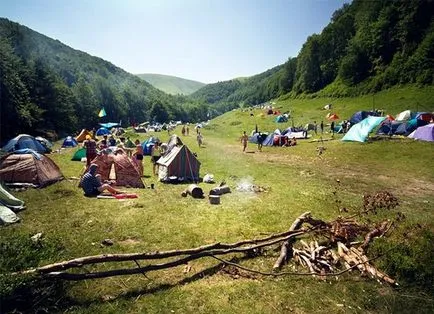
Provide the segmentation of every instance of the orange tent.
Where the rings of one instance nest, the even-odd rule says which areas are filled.
[[[332,114],[328,116],[327,119],[331,121],[334,120],[339,120],[340,118],[336,115],[338,114]]]
[[[396,120],[395,119],[392,115],[386,115],[386,119],[392,121]]]

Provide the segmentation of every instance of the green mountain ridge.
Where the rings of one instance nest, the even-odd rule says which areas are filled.
[[[243,105],[256,105],[278,97],[309,97],[322,96],[343,97],[372,93],[398,85],[410,84],[427,85],[434,85],[434,2],[422,0],[418,1],[374,1],[354,0],[350,4],[346,4],[332,15],[330,23],[318,34],[314,34],[308,37],[297,57],[291,58],[282,65],[242,81],[231,80],[207,85],[190,96],[194,98],[208,103],[217,108],[231,109]]]
[[[143,74],[135,74],[139,77],[149,83],[156,88],[166,93],[173,95],[181,94],[182,95],[187,95],[191,94],[206,85],[205,83],[173,76],[160,74],[145,73]]]

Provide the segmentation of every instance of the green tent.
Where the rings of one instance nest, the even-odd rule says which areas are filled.
[[[71,160],[74,161],[81,161],[82,158],[86,158],[86,150],[85,148],[81,148],[77,150],[73,156]]]

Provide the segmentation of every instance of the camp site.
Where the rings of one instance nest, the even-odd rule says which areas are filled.
[[[96,57],[63,44],[62,30],[57,41],[28,27],[0,17],[1,114],[0,159],[0,313],[402,313],[434,313],[434,84],[432,14],[432,2],[353,1],[333,8],[320,33],[305,38],[299,52],[282,64],[253,76],[229,76],[227,80],[209,80],[207,84],[165,75],[133,75],[105,55]],[[122,10],[132,15],[134,5],[126,2]],[[149,50],[141,50],[146,58],[152,58]],[[143,3],[146,10],[158,10]],[[209,61],[207,71],[214,71]]]

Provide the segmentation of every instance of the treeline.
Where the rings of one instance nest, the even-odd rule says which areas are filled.
[[[119,121],[124,125],[152,120],[162,122],[171,120],[200,121],[207,118],[208,106],[195,100],[182,96],[170,96],[158,90],[139,78],[126,72],[110,63],[101,59],[73,49],[56,40],[51,39],[16,23],[0,18],[0,91],[1,113],[0,140],[2,142],[19,133],[43,134],[47,133],[58,134],[65,134],[85,128],[96,127],[98,122]],[[103,106],[108,115],[102,119],[98,117],[98,112]]]
[[[374,1],[364,0],[355,0],[350,4],[346,4],[334,13],[329,24],[320,33],[308,37],[297,57],[291,58],[284,64],[236,84],[231,81],[218,83],[206,86],[192,95],[196,99],[204,100],[220,108],[233,108],[243,104],[255,105],[286,94],[293,97],[303,94],[317,94],[331,96],[351,96],[378,91],[399,84],[414,83],[424,85],[434,83],[434,0],[378,0]]]

